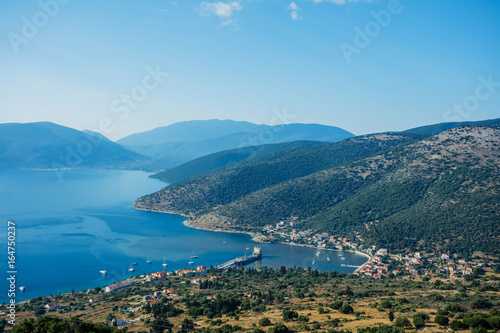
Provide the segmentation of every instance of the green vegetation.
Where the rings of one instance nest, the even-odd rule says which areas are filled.
[[[493,255],[500,255],[500,218],[497,212],[500,208],[500,154],[499,145],[500,129],[480,127],[460,127],[427,138],[389,134],[358,137],[334,143],[262,155],[232,169],[210,173],[205,176],[171,186],[138,200],[136,208],[192,214],[192,223],[210,227],[220,227],[243,231],[260,232],[266,224],[274,225],[281,221],[294,221],[298,230],[311,229],[353,239],[362,238],[365,242],[388,248],[392,253],[416,251],[450,251],[465,258],[470,257],[477,251]]]

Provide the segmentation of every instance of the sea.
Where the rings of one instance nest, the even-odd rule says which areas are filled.
[[[254,246],[261,246],[263,255],[262,259],[249,265],[256,268],[264,266],[276,268],[281,266],[311,268],[320,270],[352,273],[356,267],[367,261],[365,256],[344,252],[342,261],[338,252],[280,244],[255,244],[248,235],[206,231],[189,228],[181,224],[186,218],[178,215],[140,211],[131,208],[136,198],[159,190],[169,184],[150,178],[150,174],[141,171],[107,170],[17,170],[0,172],[0,276],[0,303],[9,302],[12,297],[11,281],[15,283],[15,301],[21,302],[31,298],[107,286],[134,276],[164,270],[163,263],[168,263],[167,271],[185,268],[193,268],[199,265],[215,266],[245,254],[251,254]],[[8,220],[15,224],[15,246],[8,247]],[[100,274],[100,270],[107,270],[107,275]],[[24,293],[19,290],[20,286],[26,287]],[[134,268],[134,272],[129,271],[130,266]],[[15,279],[8,280],[13,275]]]

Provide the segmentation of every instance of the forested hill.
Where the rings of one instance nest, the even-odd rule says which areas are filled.
[[[227,150],[201,157],[165,171],[156,174],[151,177],[168,182],[177,182],[193,178],[217,169],[228,167],[233,168],[264,154],[325,144],[325,142],[315,141],[295,141],[282,143],[253,146]]]
[[[215,207],[230,203],[249,194],[274,185],[323,170],[371,156],[405,143],[414,141],[417,136],[412,134],[378,134],[349,139],[336,143],[330,143],[303,148],[279,151],[258,156],[240,165],[234,164],[222,170],[217,170],[199,177],[167,187],[158,192],[139,198],[134,207],[138,209],[173,212],[184,214],[203,214]]]
[[[415,140],[415,137],[398,134],[383,134],[352,138],[339,143],[329,144],[259,156],[249,165],[211,174],[166,188],[154,194],[138,199],[135,208],[191,214],[194,223],[212,226],[228,226],[233,229],[256,230],[267,224],[274,224],[283,220],[294,219],[298,229],[311,228],[340,235],[358,236],[395,251],[418,249],[432,251],[452,250],[461,253],[470,253],[477,250],[500,255],[500,129],[483,127],[460,127],[432,136]]]

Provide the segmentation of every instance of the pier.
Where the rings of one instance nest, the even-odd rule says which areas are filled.
[[[233,266],[243,266],[250,263],[255,261],[261,259],[262,255],[261,252],[261,248],[256,246],[254,249],[253,254],[249,256],[244,256],[236,258],[224,263],[217,266],[217,268],[223,269],[232,267]]]

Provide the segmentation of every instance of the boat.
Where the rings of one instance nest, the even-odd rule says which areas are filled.
[[[136,270],[132,267],[133,263],[131,263],[131,265],[129,269],[128,270],[129,272],[133,272]]]
[[[316,265],[314,264],[316,263],[314,259],[312,262],[312,265]]]
[[[329,255],[327,258],[327,262],[330,262],[331,261],[329,257]]]
[[[261,248],[257,246],[255,246],[252,254],[248,256],[246,254],[242,257],[235,259],[233,265],[237,266],[235,267],[240,267],[248,264],[258,260],[262,258],[262,255]]]
[[[146,260],[146,263],[151,264],[152,262],[148,256],[147,262]]]
[[[344,257],[339,258],[342,260],[343,260],[347,259]]]
[[[223,244],[226,244],[227,243],[227,239],[225,237],[225,241],[224,239]]]
[[[165,261],[165,256],[164,259],[162,266],[165,267],[169,266],[168,265]]]
[[[23,286],[19,287],[19,290],[22,292],[26,291],[25,290],[25,288],[26,287]]]
[[[248,251],[250,249],[247,243],[246,250]]]
[[[133,262],[132,265],[138,265],[138,263],[137,262]]]
[[[193,249],[193,253],[190,258],[193,259],[197,259],[198,257],[199,256],[195,255],[195,251]]]
[[[320,255],[320,251],[319,250],[316,252],[316,256],[319,256]]]
[[[346,267],[346,264],[341,264],[342,267]]]
[[[100,274],[105,275],[107,275],[107,271],[106,270],[102,270],[101,269]]]
[[[188,263],[189,265],[193,265],[195,263],[193,261],[189,261]]]

